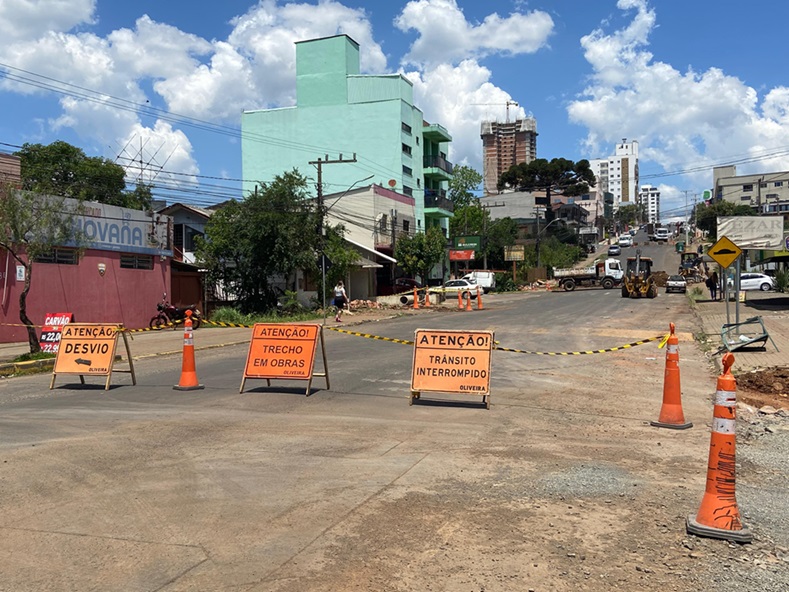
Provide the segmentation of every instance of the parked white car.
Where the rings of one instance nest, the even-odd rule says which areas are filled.
[[[459,291],[464,299],[470,296],[473,300],[477,297],[477,293],[480,288],[475,282],[464,279],[448,280],[441,288],[431,288],[430,291],[433,292],[443,291],[447,298],[455,297]]]
[[[774,278],[762,273],[742,273],[740,280],[740,289],[744,291],[749,290],[755,290],[768,291],[774,289]],[[734,287],[734,279],[729,277],[728,284],[730,288]]]

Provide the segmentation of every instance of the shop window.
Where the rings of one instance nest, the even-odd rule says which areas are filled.
[[[59,247],[55,247],[48,253],[40,255],[34,259],[36,263],[46,263],[66,265],[77,265],[79,260],[77,250],[73,249]]]

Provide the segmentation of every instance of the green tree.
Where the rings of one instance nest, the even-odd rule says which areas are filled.
[[[497,185],[499,190],[508,188],[532,192],[542,190],[546,192],[546,204],[550,208],[552,194],[560,194],[566,196],[578,196],[587,193],[590,187],[596,185],[596,179],[587,160],[580,160],[576,162],[562,158],[555,158],[550,161],[543,159],[536,159],[528,163],[521,163],[513,166],[502,174]]]
[[[517,236],[517,224],[510,218],[491,220],[490,213],[487,209],[482,207],[477,203],[473,203],[455,209],[454,216],[450,221],[450,236],[454,238],[460,236],[482,236],[482,252],[476,254],[476,259],[487,259],[488,265],[494,267],[503,265],[504,261],[503,247],[513,245]]]
[[[260,191],[250,194],[242,201],[232,201],[216,212],[207,222],[204,237],[198,240],[197,256],[206,267],[209,281],[221,283],[228,291],[236,296],[239,309],[246,313],[267,311],[276,308],[276,296],[270,283],[270,277],[279,274],[287,276],[299,269],[309,270],[314,274],[318,269],[317,255],[321,242],[318,231],[318,216],[313,201],[308,199],[306,179],[294,170],[275,178],[270,184],[263,183]]]
[[[478,189],[483,179],[482,175],[473,168],[463,165],[454,166],[453,173],[453,178],[449,181],[448,198],[453,202],[456,212],[458,207],[464,207],[477,202],[477,198],[473,192]]]
[[[73,198],[82,201],[90,201],[137,209],[149,209],[151,201],[150,186],[139,185],[132,191],[126,191],[125,171],[123,167],[109,160],[99,157],[89,157],[79,148],[62,141],[56,141],[48,145],[34,144],[26,144],[15,154],[20,157],[22,184],[23,189],[42,194]]]
[[[396,242],[394,254],[399,266],[408,274],[412,276],[419,276],[424,284],[426,282],[431,268],[444,259],[446,251],[446,239],[440,228],[435,226],[430,228],[424,233],[418,233],[412,236],[401,235]]]
[[[622,225],[626,224],[631,226],[637,224],[640,216],[639,211],[639,206],[632,204],[630,205],[621,205],[616,215],[616,217]]]
[[[714,242],[718,240],[717,233],[717,218],[725,216],[752,216],[757,214],[749,205],[739,204],[727,201],[716,201],[709,205],[703,204],[698,204],[695,209],[695,213],[696,227],[708,233],[708,238]]]
[[[26,300],[31,286],[35,260],[40,257],[51,253],[54,247],[69,244],[75,244],[79,247],[84,241],[84,236],[76,230],[74,218],[82,213],[81,204],[71,205],[66,203],[65,198],[48,195],[42,196],[29,191],[17,190],[6,183],[0,186],[0,228],[3,232],[0,236],[0,247],[4,248],[25,270],[24,286],[19,298],[19,316],[21,323],[27,326],[28,340],[31,353],[41,352],[36,330],[26,311]]]

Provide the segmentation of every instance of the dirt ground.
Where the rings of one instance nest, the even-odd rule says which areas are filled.
[[[737,381],[739,398],[747,404],[757,407],[769,405],[777,409],[789,409],[789,367],[774,367],[741,374],[736,377]]]

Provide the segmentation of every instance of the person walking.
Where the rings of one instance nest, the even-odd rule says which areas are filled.
[[[342,280],[339,280],[334,288],[334,306],[338,309],[335,318],[335,322],[341,322],[341,317],[344,307],[348,300],[346,292]]]
[[[718,300],[719,279],[716,271],[713,271],[711,277],[710,276],[711,282],[710,287],[711,299],[714,301]]]

